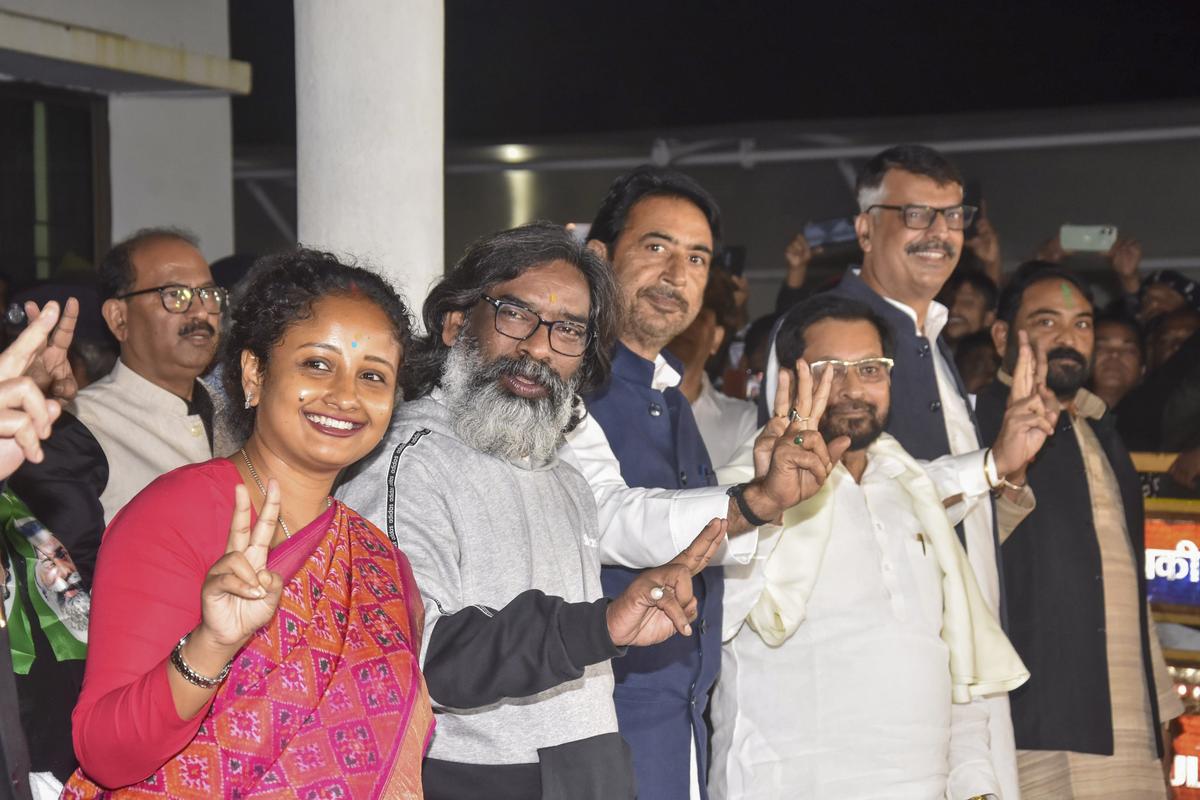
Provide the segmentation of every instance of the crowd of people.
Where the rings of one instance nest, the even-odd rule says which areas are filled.
[[[785,250],[788,269],[772,315],[748,320],[746,281],[714,266],[723,248],[720,206],[700,184],[671,168],[640,167],[613,182],[584,238],[554,222],[532,223],[479,238],[424,298],[418,331],[398,290],[373,270],[309,248],[210,266],[184,229],[149,228],[116,245],[98,264],[98,296],[42,288],[24,297],[27,325],[0,356],[0,464],[6,665],[0,671],[0,746],[37,797],[641,798],[647,800],[763,798],[1166,798],[1167,725],[1182,712],[1145,599],[1142,490],[1130,450],[1173,451],[1172,491],[1195,493],[1200,473],[1200,286],[1176,271],[1140,272],[1141,245],[1122,239],[1107,254],[1118,289],[1104,308],[1057,239],[1006,275],[993,225],[963,198],[964,178],[941,153],[905,144],[872,157],[857,176],[857,264],[819,287],[807,279],[816,250],[800,235]]]

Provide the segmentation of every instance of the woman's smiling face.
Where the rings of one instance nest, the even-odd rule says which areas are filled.
[[[255,435],[271,450],[294,467],[320,472],[338,471],[362,458],[376,446],[388,429],[397,395],[397,375],[404,355],[388,315],[369,298],[354,295],[330,295],[315,302],[310,316],[291,325],[280,342],[272,349],[264,375],[258,375],[258,361],[247,351],[243,353],[243,388],[256,399]]]

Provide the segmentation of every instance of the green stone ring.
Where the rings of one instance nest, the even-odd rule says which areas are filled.
[[[799,434],[794,437],[794,443],[797,445],[802,446],[804,442],[803,435]]]

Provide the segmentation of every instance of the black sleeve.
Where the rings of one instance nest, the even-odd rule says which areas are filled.
[[[36,518],[65,546],[86,584],[90,588],[105,521],[100,497],[107,483],[109,472],[103,449],[85,425],[66,411],[54,425],[51,436],[42,443],[44,458],[40,464],[25,462],[9,479],[9,487],[25,503]]]
[[[606,620],[607,598],[591,602],[570,603],[537,590],[522,592],[499,611],[475,605],[437,619],[430,635],[423,670],[431,697],[440,705],[455,708],[473,708],[488,705],[506,697],[527,697],[581,676],[586,666],[623,655],[626,649],[614,646],[609,635]]]

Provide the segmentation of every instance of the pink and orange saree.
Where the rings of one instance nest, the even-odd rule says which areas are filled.
[[[242,648],[193,740],[151,776],[137,784],[109,792],[77,771],[63,793],[66,798],[118,797],[123,798],[381,798],[403,800],[421,798],[421,761],[433,731],[433,714],[418,663],[423,620],[422,603],[407,561],[381,532],[344,504],[335,503],[331,510],[273,550],[267,566],[287,580],[277,615]]]

